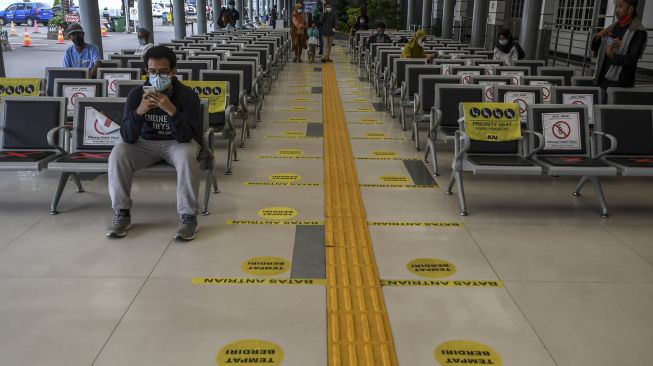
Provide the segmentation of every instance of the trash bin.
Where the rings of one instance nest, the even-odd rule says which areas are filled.
[[[123,17],[113,17],[113,31],[116,32],[124,32],[125,28],[125,18]]]

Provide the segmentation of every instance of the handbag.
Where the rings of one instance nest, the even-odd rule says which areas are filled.
[[[309,37],[308,41],[308,45],[318,45],[319,43],[319,41],[317,37]]]

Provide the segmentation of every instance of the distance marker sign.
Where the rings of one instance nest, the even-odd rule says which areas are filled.
[[[521,136],[521,130],[519,108],[517,104],[511,103],[464,103],[465,131],[471,140],[482,141],[501,142],[518,140]]]

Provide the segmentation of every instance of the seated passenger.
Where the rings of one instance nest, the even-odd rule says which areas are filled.
[[[97,46],[85,43],[84,38],[84,32],[82,26],[78,23],[72,23],[67,28],[66,33],[68,38],[72,41],[74,45],[70,46],[65,52],[63,63],[63,67],[80,68],[87,68],[90,70],[89,77],[93,80],[96,76],[97,72],[97,68],[101,67],[102,56]]]
[[[138,55],[140,56],[144,55],[147,50],[153,46],[150,35],[151,35],[150,31],[144,28],[138,28],[137,32],[138,42],[139,40],[139,45],[134,55]]]
[[[426,32],[420,29],[416,32],[414,37],[402,48],[401,58],[426,58],[429,64],[436,55],[430,54],[426,54],[424,49],[424,45],[426,38]]]
[[[367,40],[366,47],[369,51],[371,43],[392,43],[392,41],[390,37],[385,34],[385,31],[386,27],[384,23],[380,22],[379,22],[376,27],[377,29],[376,34],[373,35]]]
[[[501,61],[505,64],[509,66],[513,64],[513,61],[522,59],[525,57],[525,53],[518,43],[514,41],[510,31],[506,28],[502,28],[499,32],[498,37],[498,42],[494,49],[494,60]]]
[[[176,56],[172,50],[164,46],[153,46],[144,55],[148,78],[143,87],[132,89],[127,98],[121,130],[122,141],[113,148],[109,158],[108,181],[114,216],[113,222],[107,233],[108,237],[123,237],[132,226],[130,212],[132,205],[130,195],[133,173],[163,160],[174,166],[177,172],[177,210],[181,217],[181,222],[175,238],[183,240],[191,240],[195,238],[198,228],[196,216],[199,209],[198,197],[199,191],[200,169],[198,158],[202,140],[203,126],[200,115],[200,100],[196,93],[190,88],[180,83],[175,76]]]

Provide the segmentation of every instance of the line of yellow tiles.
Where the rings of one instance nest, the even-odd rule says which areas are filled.
[[[322,69],[323,87],[323,101],[325,205],[326,263],[327,295],[328,359],[330,366],[393,366],[398,365],[391,331],[371,242],[367,221],[341,99],[336,80],[333,64],[325,64]]]

